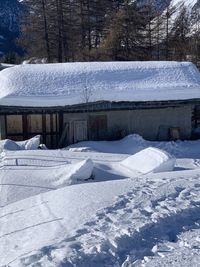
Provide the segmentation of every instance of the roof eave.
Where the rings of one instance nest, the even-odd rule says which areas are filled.
[[[60,106],[41,107],[27,106],[8,106],[0,105],[0,114],[4,114],[35,113],[50,113],[61,112],[68,113],[91,112],[105,111],[120,110],[126,110],[149,109],[154,109],[174,107],[179,107],[185,105],[195,105],[200,104],[200,98],[196,98],[196,99],[174,100],[149,101],[120,101],[116,102],[106,101],[101,101],[86,103],[72,105]]]

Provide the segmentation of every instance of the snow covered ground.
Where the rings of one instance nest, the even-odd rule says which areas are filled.
[[[19,150],[11,151],[5,150],[1,153],[0,172],[0,266],[45,266],[111,267],[146,266],[150,267],[161,266],[199,266],[200,254],[200,141],[154,142],[147,141],[136,135],[131,135],[119,141],[109,142],[83,142],[69,147],[63,150]],[[171,164],[156,171],[158,164],[162,165],[167,162]]]

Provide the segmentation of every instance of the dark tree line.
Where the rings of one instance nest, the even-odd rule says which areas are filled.
[[[171,8],[170,6],[161,11],[155,6],[153,0],[138,0],[137,2],[129,0],[27,0],[23,0],[28,10],[25,16],[22,18],[21,27],[22,33],[18,43],[23,45],[27,52],[27,57],[45,58],[49,62],[89,61],[104,60],[190,60],[196,62],[200,60],[200,37],[199,16],[197,13],[191,20],[190,15],[184,5]],[[174,16],[178,8],[178,15]],[[192,20],[193,26],[191,27]]]

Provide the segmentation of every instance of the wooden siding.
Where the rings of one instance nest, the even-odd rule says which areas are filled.
[[[91,103],[62,107],[44,108],[22,107],[0,107],[0,112],[1,118],[5,117],[5,137],[15,140],[27,139],[37,134],[42,135],[42,140],[49,148],[53,148],[65,146],[75,142],[86,140],[96,140],[121,138],[128,134],[137,133],[149,140],[167,140],[169,127],[180,127],[181,134],[182,138],[189,138],[191,131],[191,111],[195,106],[200,105],[200,100],[152,102],[101,102]],[[82,121],[83,130],[74,121]]]

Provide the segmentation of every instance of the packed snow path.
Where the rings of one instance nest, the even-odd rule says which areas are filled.
[[[177,236],[189,229],[198,229],[200,220],[200,199],[199,195],[200,179],[199,170],[191,170],[189,175],[180,171],[175,174],[166,173],[162,178],[157,174],[150,175],[134,179],[115,181],[115,189],[112,182],[102,182],[97,187],[96,183],[73,186],[37,196],[25,201],[17,202],[6,207],[1,212],[1,233],[0,238],[2,246],[1,251],[1,264],[14,264],[10,266],[37,266],[38,261],[43,266],[58,266],[62,262],[64,266],[121,266],[125,261],[139,266],[148,257],[155,255],[159,252],[159,243],[169,242],[164,251],[160,251],[161,255],[171,250],[171,244],[177,243]],[[102,194],[107,196],[107,200],[102,202]],[[111,205],[115,194],[120,194]],[[17,222],[13,226],[13,219]],[[41,247],[38,251],[34,249]],[[154,249],[157,244],[158,248]]]
[[[16,183],[26,182],[34,186],[44,180],[47,187],[51,184],[52,173],[48,170],[68,163],[72,164],[89,157],[93,160],[95,167],[95,179],[68,186],[66,185],[40,191],[36,188],[30,193],[25,186],[22,191],[9,185],[5,192],[9,193],[11,197],[8,202],[5,195],[3,207],[0,208],[0,266],[60,266],[65,267],[74,266],[81,267],[142,266],[152,267],[169,266],[199,266],[200,254],[200,156],[200,141],[193,142],[161,143],[154,143],[154,147],[166,148],[168,152],[178,156],[175,171],[141,175],[125,172],[119,164],[130,155],[124,149],[124,154],[118,154],[115,146],[115,154],[94,152],[87,143],[87,152],[59,151],[26,151],[6,152],[2,154],[0,173],[4,171],[5,177],[11,179],[13,173]],[[140,150],[153,144],[137,138],[133,138],[136,150]],[[118,145],[118,152],[122,153],[125,141],[116,143],[108,143],[107,149],[113,149],[112,145]],[[23,179],[33,169],[37,179]],[[37,175],[43,170],[41,177]],[[130,145],[131,137],[127,138]],[[131,146],[124,146],[130,150]],[[0,190],[5,190],[3,185]],[[11,194],[14,189],[16,194]]]

